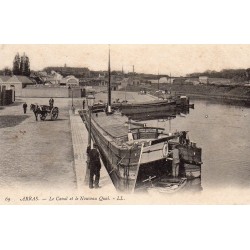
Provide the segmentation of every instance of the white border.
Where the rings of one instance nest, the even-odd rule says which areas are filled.
[[[170,43],[185,44],[202,43],[206,44],[211,43],[225,43],[229,44],[240,43],[249,43],[250,39],[248,30],[249,16],[248,0],[229,1],[205,0],[206,1],[191,0],[187,1],[183,0],[173,1],[164,0],[144,1],[138,1],[130,0],[122,1],[108,0],[104,1],[100,0],[84,1],[77,0],[67,1],[51,1],[47,0],[34,2],[30,0],[15,1],[9,0],[1,3],[1,13],[0,17],[1,29],[1,39],[2,43],[23,43],[42,44],[46,43],[63,44],[91,44],[95,43],[100,44],[114,43],[119,44],[137,43],[141,44]]]
[[[53,1],[14,1],[10,0],[1,2],[1,13],[0,17],[1,29],[1,43],[60,44],[101,44],[106,43],[114,44],[141,43],[146,44],[173,43],[177,44],[210,43],[236,44],[249,43],[249,10],[248,1],[218,1],[213,0],[207,1],[134,1],[130,0],[122,1]],[[103,249],[231,249],[245,249],[248,245],[248,228],[249,222],[248,207],[178,206],[138,206],[68,207],[2,207],[0,216],[1,226],[1,249],[86,249],[90,248]]]

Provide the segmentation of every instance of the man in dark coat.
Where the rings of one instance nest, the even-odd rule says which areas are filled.
[[[36,104],[35,103],[35,107],[33,111],[36,119],[37,122],[38,120],[38,116],[40,109],[38,105]]]
[[[89,188],[100,188],[99,184],[100,174],[101,165],[99,152],[98,152],[96,143],[95,145],[94,143],[93,148],[94,149],[90,149],[88,155],[89,153],[89,163],[90,175],[89,184]],[[95,181],[94,179],[95,176]]]
[[[23,105],[24,114],[26,114],[27,107],[27,103],[25,102]]]
[[[51,97],[49,101],[49,104],[50,108],[53,108],[54,103],[54,99]]]

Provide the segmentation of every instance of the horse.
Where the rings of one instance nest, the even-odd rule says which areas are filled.
[[[31,109],[34,113],[36,120],[37,122],[38,120],[37,118],[38,114],[41,114],[41,109],[39,105],[35,104],[31,104],[30,107],[30,111]]]

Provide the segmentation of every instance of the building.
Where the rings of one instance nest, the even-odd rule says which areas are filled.
[[[187,78],[184,82],[185,84],[196,85],[200,84],[200,82],[199,78]]]
[[[131,79],[131,81],[130,85],[132,85],[136,86],[141,84],[141,80],[137,78],[138,79]]]
[[[6,86],[1,83],[2,80],[0,80],[0,106],[3,106],[8,105],[14,102],[15,100],[15,93],[13,88],[11,89],[6,89]]]
[[[101,90],[103,90],[107,89],[108,83],[108,77],[100,76],[99,77],[93,78],[84,78],[80,79],[80,86],[89,86],[97,88]],[[115,76],[111,76],[111,89],[113,90],[117,90],[120,85],[122,80],[119,78]]]
[[[15,75],[11,76],[0,76],[0,83],[1,85],[6,87],[6,90],[9,90],[14,89],[15,93],[15,96],[21,96],[22,92],[22,89],[26,87],[28,85],[34,85],[35,83],[29,78],[25,76],[18,76]]]
[[[180,84],[184,84],[185,82],[188,78],[186,77],[175,77],[173,80],[173,84],[178,84],[176,85]]]
[[[124,78],[121,80],[119,86],[120,84],[120,88],[126,88],[128,85],[133,86],[137,86],[141,84],[141,80],[139,78],[135,78],[129,77],[128,78]]]
[[[54,71],[51,71],[51,74],[49,74],[46,76],[44,78],[45,81],[43,82],[50,84],[60,84],[60,83],[63,78],[63,76],[61,74]]]
[[[60,81],[60,85],[67,86],[79,86],[79,79],[78,79],[74,76],[72,75],[68,75],[70,76],[66,76],[66,77],[61,79]]]
[[[159,83],[162,84],[163,84],[166,83],[164,84],[171,83],[172,84],[174,80],[174,78],[166,77],[160,77],[159,79]],[[158,84],[158,79],[149,79],[148,81],[152,83],[153,84]]]
[[[90,77],[90,72],[88,68],[82,67],[84,68],[78,67],[67,67],[66,65],[63,67],[48,67],[43,70],[47,72],[47,73],[53,71],[60,73],[63,77],[73,75],[79,78],[84,77]]]
[[[210,84],[219,85],[230,85],[233,81],[232,79],[220,78],[209,78],[209,82]]]
[[[209,82],[208,77],[206,76],[200,76],[199,79],[199,83],[204,84],[208,84]]]

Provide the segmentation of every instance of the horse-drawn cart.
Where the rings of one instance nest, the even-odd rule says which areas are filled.
[[[50,115],[51,120],[56,120],[58,117],[59,111],[58,107],[52,107],[45,105],[40,105],[40,119],[44,121],[48,115],[49,117]]]
[[[52,107],[47,105],[43,105],[31,104],[30,108],[34,113],[37,119],[38,114],[43,122],[46,118],[46,117],[50,117],[51,120],[55,120],[57,119],[59,114],[59,111],[58,107]]]

